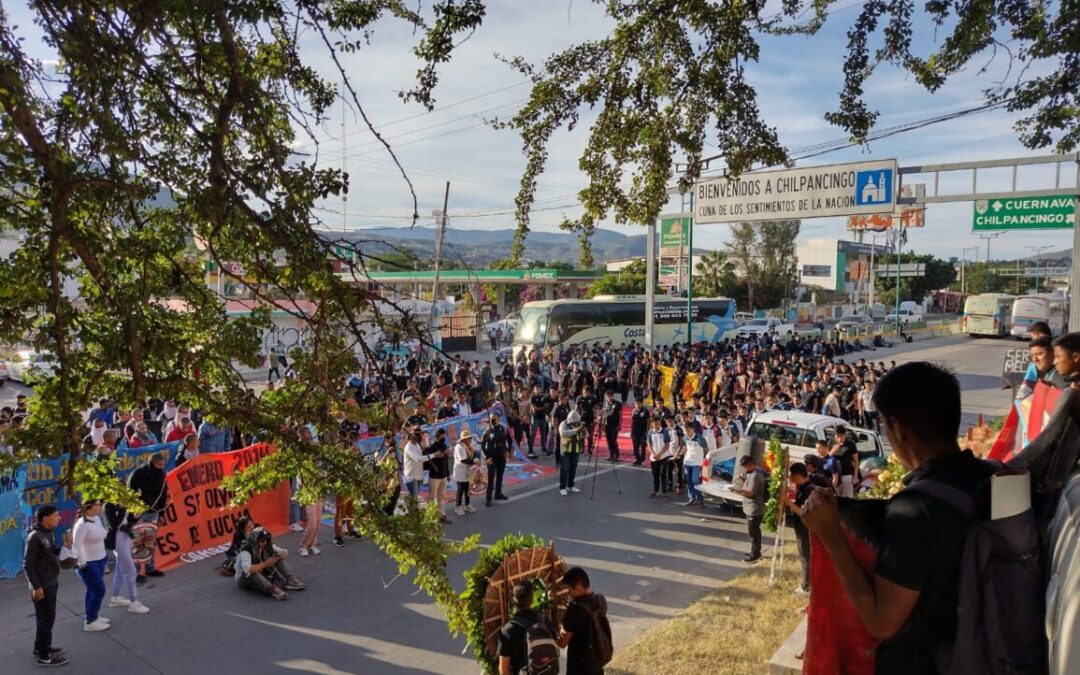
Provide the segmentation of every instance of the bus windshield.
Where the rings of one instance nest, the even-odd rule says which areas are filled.
[[[548,308],[527,308],[522,308],[519,324],[519,328],[514,337],[514,343],[543,345],[547,329],[547,323],[549,312]]]

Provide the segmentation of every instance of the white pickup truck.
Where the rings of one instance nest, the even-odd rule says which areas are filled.
[[[794,332],[795,328],[793,324],[785,323],[782,319],[773,317],[767,317],[750,320],[738,328],[738,334],[744,337],[755,335],[764,335],[768,333],[774,332],[781,336],[785,336],[789,332]]]
[[[870,465],[881,465],[891,450],[883,438],[873,431],[850,426],[843,419],[796,411],[766,411],[755,416],[739,443],[719,448],[708,453],[702,471],[703,481],[697,488],[708,497],[740,507],[744,498],[730,490],[732,479],[737,479],[743,472],[737,466],[737,457],[749,453],[760,462],[770,439],[775,436],[787,448],[790,462],[802,461],[806,455],[816,453],[815,444],[818,439],[833,443],[835,426],[847,427],[858,451],[860,462],[864,467],[862,489],[871,486],[876,478],[876,472],[868,470]]]

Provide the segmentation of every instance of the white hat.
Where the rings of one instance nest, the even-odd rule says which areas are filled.
[[[581,418],[578,412],[576,410],[570,412],[567,418],[567,423],[572,424],[581,423]]]

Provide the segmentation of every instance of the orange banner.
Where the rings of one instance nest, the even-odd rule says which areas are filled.
[[[156,536],[155,566],[164,570],[214,556],[227,550],[233,538],[235,519],[246,515],[275,535],[282,534],[288,530],[289,484],[285,480],[274,490],[256,495],[241,507],[229,508],[231,493],[221,488],[222,479],[256,463],[274,451],[273,445],[258,444],[231,452],[203,454],[168,472],[169,505],[162,514]]]

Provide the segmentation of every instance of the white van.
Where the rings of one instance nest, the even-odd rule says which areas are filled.
[[[835,427],[844,426],[858,449],[860,463],[870,459],[884,460],[891,451],[884,439],[876,432],[852,426],[840,418],[797,411],[766,411],[755,416],[739,443],[720,448],[708,454],[702,468],[702,482],[699,489],[703,494],[741,507],[744,497],[730,491],[731,480],[743,473],[736,463],[739,457],[750,453],[760,465],[770,439],[775,436],[787,450],[790,462],[802,461],[808,454],[816,454],[815,443],[821,439],[833,444]]]

